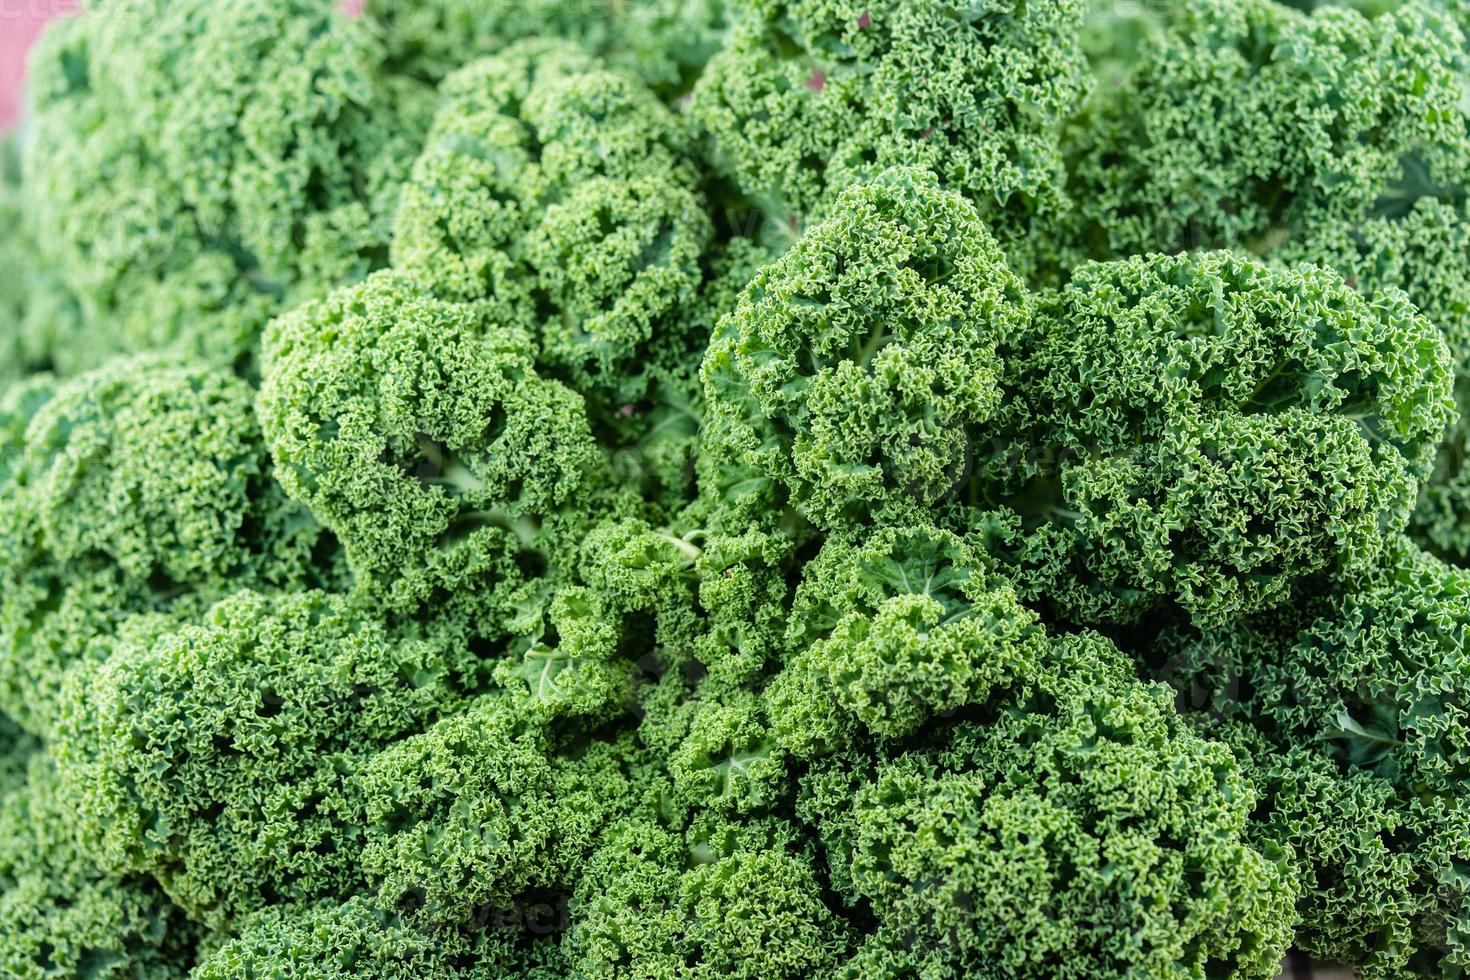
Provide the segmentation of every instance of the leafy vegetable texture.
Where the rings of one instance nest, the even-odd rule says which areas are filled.
[[[162,5],[140,0],[121,0],[48,30],[33,64],[34,131],[27,140],[24,164],[31,235],[80,306],[84,341],[95,358],[108,352],[177,345],[199,356],[240,366],[270,315],[382,265],[401,179],[416,150],[433,94],[410,82],[379,76],[383,53],[370,32],[313,0],[255,5],[196,2]]]
[[[925,174],[894,171],[841,197],[831,217],[751,280],[734,310],[717,325],[702,369],[714,438],[709,480],[717,489],[737,484],[745,473],[769,485],[813,523],[825,529],[902,516],[907,510],[931,506],[963,479],[970,439],[996,411],[1000,398],[996,340],[1020,331],[1031,313],[1024,289],[970,204],[942,190]]]
[[[1348,967],[1363,979],[1464,976],[1470,968],[1470,12],[1456,0],[1089,2],[1082,0],[618,0],[369,0],[351,15],[322,0],[104,0],[52,26],[33,54],[27,122],[0,147],[0,973],[22,979],[757,980],[1277,977],[1288,953]]]
[[[693,90],[692,113],[711,143],[711,160],[778,225],[788,230],[821,217],[845,186],[894,165],[923,165],[966,194],[1018,260],[1037,258],[1028,244],[1031,223],[1051,220],[1064,210],[1063,167],[1057,137],[1087,84],[1078,38],[1083,4],[1077,0],[996,0],[982,3],[924,0],[879,6],[818,0],[734,0],[734,27]]]
[[[1208,252],[1176,257],[1144,256],[1081,267],[1065,289],[1043,301],[1029,333],[1017,337],[1013,438],[975,474],[976,499],[1000,502],[994,541],[1037,599],[1047,594],[1062,614],[1085,622],[1136,619],[1165,599],[1199,620],[1221,620],[1280,602],[1293,581],[1327,568],[1373,563],[1386,528],[1404,525],[1436,444],[1453,414],[1449,360],[1441,333],[1396,290],[1363,296],[1329,270],[1310,267],[1278,272],[1234,253]]]

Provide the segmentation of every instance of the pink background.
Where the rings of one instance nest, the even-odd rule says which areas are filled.
[[[0,0],[0,132],[9,129],[17,118],[22,104],[26,53],[47,20],[63,12],[76,10],[84,0]],[[341,0],[339,5],[344,12],[354,16],[361,10],[362,0]]]
[[[25,55],[46,19],[63,10],[76,9],[76,0],[0,0],[0,130],[8,129],[15,121],[20,108],[24,73]]]

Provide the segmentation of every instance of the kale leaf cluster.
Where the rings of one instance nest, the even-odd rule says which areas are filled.
[[[50,26],[31,59],[27,119],[0,150],[0,972],[23,979],[796,980],[1275,977],[1288,950],[1349,967],[1366,980],[1470,973],[1470,8],[1463,1],[1021,0],[372,0],[350,15],[321,0],[102,0]]]

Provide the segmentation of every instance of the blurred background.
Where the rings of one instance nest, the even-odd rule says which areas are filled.
[[[0,133],[8,130],[19,117],[22,104],[26,53],[48,19],[77,9],[83,0],[0,0]],[[354,13],[361,9],[361,0],[345,0],[339,5],[347,12]]]
[[[25,55],[46,20],[61,12],[73,9],[77,6],[76,0],[0,0],[0,130],[12,127],[19,112],[24,74]]]

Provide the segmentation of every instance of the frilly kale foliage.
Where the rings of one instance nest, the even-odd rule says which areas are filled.
[[[350,16],[319,0],[103,0],[51,26],[32,56],[28,120],[0,152],[0,969],[3,977],[622,980],[1275,976],[1290,949],[1376,979],[1470,972],[1470,130],[1470,9],[1456,1],[1092,3],[1075,0],[577,0],[371,0]]]

